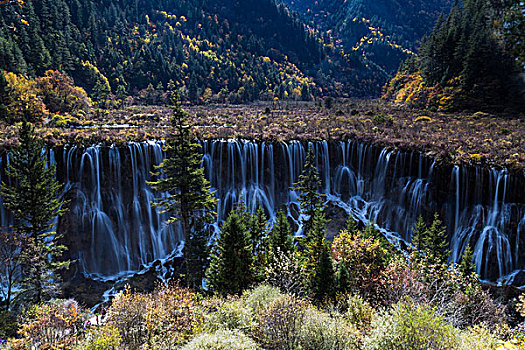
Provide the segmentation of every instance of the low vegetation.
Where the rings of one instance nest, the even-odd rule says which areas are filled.
[[[12,338],[7,341],[7,349],[49,348],[72,349],[307,349],[315,350],[354,349],[419,349],[423,350],[434,349],[520,349],[524,346],[522,332],[509,326],[516,323],[509,318],[505,306],[481,289],[474,276],[461,274],[455,266],[438,264],[426,259],[419,252],[414,252],[409,259],[396,255],[385,265],[367,261],[368,266],[381,271],[371,293],[355,287],[349,287],[322,301],[315,301],[308,292],[302,296],[285,292],[272,284],[270,279],[256,284],[237,295],[211,294],[205,291],[197,292],[176,284],[159,285],[155,292],[146,295],[126,288],[105,307],[103,313],[91,313],[81,308],[73,300],[54,300],[36,305],[24,313],[18,320],[18,339]],[[383,244],[378,239],[360,240],[363,246]],[[350,275],[348,285],[353,286],[362,276]],[[303,272],[300,277],[304,283],[307,275]],[[351,235],[363,235],[358,230]],[[480,294],[483,301],[480,307]],[[518,311],[523,309],[521,302]]]

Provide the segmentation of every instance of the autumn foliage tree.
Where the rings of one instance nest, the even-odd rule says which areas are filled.
[[[43,101],[50,112],[55,113],[59,112],[66,113],[74,113],[80,110],[86,111],[91,107],[91,102],[86,92],[81,88],[75,86],[73,80],[65,74],[58,71],[49,70],[45,72],[44,76],[36,79]]]

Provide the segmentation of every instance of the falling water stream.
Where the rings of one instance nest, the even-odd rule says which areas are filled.
[[[477,269],[483,279],[494,281],[504,276],[513,276],[525,266],[525,256],[520,254],[525,226],[525,205],[523,201],[523,177],[501,170],[476,166],[453,166],[442,164],[419,153],[394,150],[357,142],[303,142],[270,143],[239,140],[211,140],[202,142],[204,168],[218,199],[218,222],[222,221],[235,203],[242,198],[249,210],[254,211],[261,205],[271,220],[280,208],[284,208],[297,232],[301,232],[297,196],[292,188],[302,170],[308,145],[314,148],[317,165],[328,202],[363,222],[374,221],[392,242],[410,242],[412,227],[420,214],[429,219],[437,210],[448,228],[452,253],[450,259],[457,262],[468,243],[473,249]],[[113,279],[140,270],[156,261],[180,255],[183,243],[178,225],[165,225],[167,215],[150,205],[153,199],[168,193],[155,193],[146,182],[152,180],[151,172],[165,157],[160,142],[131,143],[126,147],[65,147],[54,152],[59,178],[64,184],[70,210],[58,223],[57,230],[66,236],[73,258],[77,260],[83,275],[100,279]],[[2,223],[7,221],[3,206],[0,214]]]

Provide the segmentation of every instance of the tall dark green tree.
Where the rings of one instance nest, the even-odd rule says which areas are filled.
[[[442,263],[446,263],[450,254],[449,245],[447,238],[446,227],[442,223],[439,217],[439,214],[435,213],[433,222],[428,229],[428,233],[425,239],[425,247],[427,252],[437,261]]]
[[[442,223],[437,212],[435,213],[433,223],[429,226],[423,221],[422,217],[419,218],[414,228],[413,233],[412,243],[419,254],[425,256],[429,261],[437,263],[445,264],[448,260],[450,254],[449,243],[447,239],[446,228]]]
[[[287,254],[292,253],[294,250],[293,238],[291,232],[290,225],[286,216],[283,210],[280,210],[277,214],[276,222],[274,224],[269,234],[268,239],[268,249],[270,254],[275,254],[279,248],[282,253]]]
[[[326,220],[322,212],[318,209],[314,214],[310,237],[305,252],[303,252],[306,264],[306,279],[307,289],[316,301],[321,302],[328,298],[332,297],[335,291],[335,280],[333,263],[329,243],[325,238],[326,234],[325,224]]]
[[[59,236],[52,230],[55,218],[64,213],[63,202],[59,196],[61,185],[56,179],[56,169],[54,164],[48,164],[44,150],[44,143],[36,134],[31,124],[23,122],[18,135],[20,144],[13,149],[6,173],[9,181],[3,182],[0,188],[5,207],[11,212],[14,218],[13,230],[19,235],[17,239],[25,241],[21,249],[21,270],[24,277],[21,287],[26,298],[35,302],[39,302],[46,298],[55,286],[58,277],[54,272],[69,265],[69,261],[61,261],[60,256],[66,248],[58,243]]]
[[[267,219],[263,208],[260,205],[255,214],[252,214],[249,221],[249,225],[250,241],[254,258],[254,264],[256,280],[260,281],[263,279],[265,266],[267,262],[265,252],[268,246],[267,241],[268,240]]]
[[[298,199],[301,207],[301,212],[307,217],[302,221],[303,229],[303,234],[308,241],[310,233],[312,229],[314,217],[316,212],[324,210],[325,195],[320,193],[321,186],[321,182],[315,162],[315,155],[311,145],[308,149],[303,170],[298,180],[293,189],[300,195]]]
[[[187,283],[193,287],[200,287],[199,278],[203,277],[206,263],[206,259],[202,253],[206,251],[206,245],[209,235],[209,224],[213,221],[215,214],[214,212],[217,200],[210,189],[210,185],[204,174],[204,170],[201,166],[201,145],[195,141],[187,120],[187,115],[176,99],[172,108],[171,125],[172,130],[164,146],[167,157],[157,168],[156,176],[157,180],[150,183],[154,190],[170,194],[156,199],[154,205],[171,214],[169,224],[179,220],[186,246],[185,255],[187,274]],[[198,254],[199,256],[189,256],[189,254]]]
[[[476,266],[473,262],[473,252],[469,245],[468,244],[462,255],[461,261],[458,265],[458,269],[461,274],[466,277],[470,276],[475,273],[476,267]]]
[[[10,92],[9,85],[3,71],[1,69],[0,71],[0,120],[7,120],[8,114],[8,107],[10,103]]]
[[[254,279],[253,272],[253,257],[249,234],[243,219],[233,210],[226,220],[221,230],[220,235],[215,244],[212,252],[210,265],[206,273],[206,280],[210,290],[225,295],[240,294],[253,283]]]
[[[417,251],[421,250],[423,247],[424,238],[428,229],[428,228],[422,216],[420,215],[412,231],[412,243],[414,247]]]

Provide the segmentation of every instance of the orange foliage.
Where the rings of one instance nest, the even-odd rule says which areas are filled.
[[[408,74],[404,72],[398,72],[394,78],[384,87],[383,99],[393,100],[397,104],[402,104],[417,108],[435,108],[441,111],[452,111],[462,107],[464,98],[460,86],[462,77],[457,77],[447,81],[444,87],[438,85],[430,86],[426,85],[423,78],[419,72]]]

